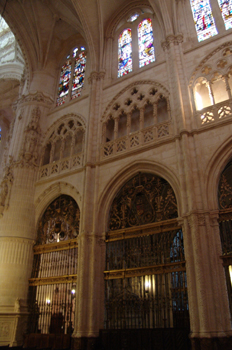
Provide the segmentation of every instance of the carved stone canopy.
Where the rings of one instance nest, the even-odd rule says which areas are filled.
[[[126,183],[120,190],[113,201],[110,212],[109,225],[109,230],[116,230],[130,227],[137,226],[170,219],[178,217],[177,210],[177,203],[173,190],[167,181],[160,177],[149,173],[139,173]]]

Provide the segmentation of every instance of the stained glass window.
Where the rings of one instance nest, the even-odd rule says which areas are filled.
[[[151,19],[147,18],[140,22],[138,26],[138,35],[139,55],[139,67],[142,67],[151,63],[155,61],[155,52],[153,42],[153,32]]]
[[[232,28],[232,0],[218,0],[219,5],[222,15],[225,25],[226,30]]]
[[[76,98],[76,97],[80,96],[82,87],[83,87],[85,74],[86,58],[85,52],[84,51],[80,53],[78,57],[75,61],[73,78],[72,91],[72,99]]]
[[[196,30],[199,42],[207,39],[213,36],[218,34],[218,33],[212,13],[212,12],[209,0],[190,0],[193,16]]]
[[[64,103],[69,91],[69,85],[71,74],[71,61],[70,59],[66,61],[66,62],[62,67],[60,76],[59,87],[57,102],[57,104],[58,106],[64,104]]]
[[[131,29],[125,29],[120,35],[118,41],[118,77],[120,77],[127,74],[132,71],[132,40]]]
[[[61,70],[60,76],[58,93],[57,102],[57,106],[63,105],[65,102],[65,100],[73,99],[81,95],[81,91],[83,87],[84,81],[86,61],[86,55],[84,47],[79,48],[75,47],[72,51],[66,58],[67,59]],[[71,93],[70,91],[71,88]]]

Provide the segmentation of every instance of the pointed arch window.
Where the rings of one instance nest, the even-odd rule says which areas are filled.
[[[213,36],[218,34],[217,27],[216,29],[215,21],[213,16],[211,7],[210,2],[209,0],[190,0],[193,16],[194,21],[198,39],[199,42],[207,39]]]
[[[153,34],[152,23],[150,18],[147,18],[140,22],[138,26],[138,36],[139,56],[139,67],[142,67],[151,63],[155,61],[155,51],[153,41],[154,43]]]
[[[120,77],[127,74],[132,71],[132,36],[131,29],[127,28],[119,35],[118,44],[118,77]]]
[[[67,59],[63,66],[62,66],[60,75],[58,93],[57,102],[57,106],[63,105],[67,100],[73,99],[81,95],[82,90],[84,83],[86,63],[86,53],[84,47],[75,47],[72,51],[70,55],[67,56]]]
[[[232,0],[218,0],[218,3],[221,11],[222,17],[224,21],[226,30],[232,28]]]

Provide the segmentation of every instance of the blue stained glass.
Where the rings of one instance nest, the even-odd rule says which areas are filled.
[[[222,15],[225,25],[226,30],[232,28],[232,0],[218,0],[219,5]]]
[[[213,36],[218,34],[218,33],[212,13],[212,12],[209,0],[190,0],[193,16],[196,30],[199,42],[207,39]]]
[[[85,52],[82,52],[78,57],[75,62],[74,69],[73,81],[72,88],[72,99],[73,99],[81,95],[81,91],[84,84],[85,73],[86,61],[86,56]]]
[[[131,29],[125,29],[120,35],[118,41],[118,77],[120,77],[127,74],[132,71],[132,40]]]
[[[133,15],[128,19],[128,22],[134,22],[139,16],[139,14],[137,13]]]
[[[75,48],[73,51],[73,55],[71,56],[76,57],[78,49],[79,48]]]
[[[139,55],[139,67],[142,67],[151,63],[155,61],[155,51],[153,43],[153,32],[151,19],[147,18],[140,22],[138,26],[138,35]]]
[[[57,102],[57,106],[64,104],[65,100],[66,96],[67,97],[69,89],[69,85],[71,74],[71,60],[67,60],[65,64],[62,67],[60,76],[59,87]]]

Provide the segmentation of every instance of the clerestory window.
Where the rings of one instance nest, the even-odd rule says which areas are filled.
[[[213,16],[211,7],[210,2],[209,0],[190,0],[193,16],[194,21],[198,39],[199,42],[207,39],[213,36],[218,34],[217,27],[216,29],[215,21]]]
[[[66,58],[66,60],[61,69],[59,81],[58,94],[57,101],[56,105],[58,106],[62,105],[67,101],[69,101],[81,95],[84,84],[86,64],[86,51],[85,47],[75,47],[71,52]]]
[[[155,54],[153,32],[152,22],[150,18],[145,18],[136,25],[138,26],[131,25],[131,27],[124,29],[120,34],[118,38],[118,77],[126,75],[133,71],[134,64],[133,59],[135,62],[135,66],[143,67],[155,61]],[[137,21],[139,16],[138,14],[133,14],[128,20],[128,22],[132,23]],[[133,51],[138,52],[137,55],[133,55]]]

